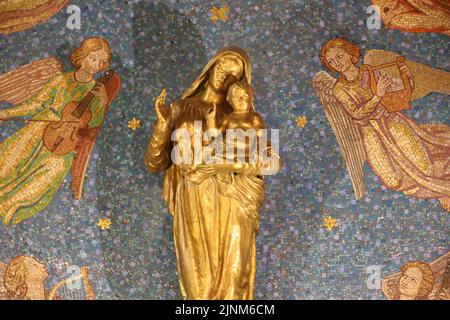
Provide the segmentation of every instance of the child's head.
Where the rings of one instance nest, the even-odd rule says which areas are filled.
[[[227,100],[231,105],[235,112],[248,112],[252,110],[254,95],[253,87],[244,81],[238,81],[231,86],[228,91]]]

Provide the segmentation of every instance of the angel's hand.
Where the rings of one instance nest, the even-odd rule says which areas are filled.
[[[391,80],[389,76],[387,74],[383,73],[377,84],[377,96],[381,98],[384,97],[388,88],[391,84]]]
[[[108,100],[106,89],[104,84],[102,83],[97,83],[95,87],[91,90],[92,93],[100,99],[100,103],[103,107],[104,106],[107,104]]]

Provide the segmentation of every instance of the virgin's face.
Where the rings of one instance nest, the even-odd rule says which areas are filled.
[[[233,56],[225,56],[217,61],[211,71],[210,76],[209,83],[215,90],[219,91],[226,92],[230,86],[237,80],[241,78],[243,73],[243,62],[240,58]],[[235,81],[229,81],[230,76],[235,77]]]
[[[418,268],[411,267],[406,270],[401,277],[399,283],[399,290],[401,294],[411,297],[416,297],[418,296],[418,292],[423,278],[422,273]]]
[[[335,47],[330,49],[329,49],[325,56],[326,59],[329,64],[330,65],[338,72],[342,72],[346,70],[353,64],[351,60],[351,55],[349,54],[344,50],[341,48]]]
[[[108,65],[108,54],[106,50],[102,49],[100,50],[90,52],[86,58],[82,60],[81,64],[81,68],[82,68],[88,73],[92,75],[96,74],[98,72]]]

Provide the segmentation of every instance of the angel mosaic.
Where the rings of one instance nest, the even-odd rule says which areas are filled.
[[[450,212],[450,127],[443,124],[419,124],[401,111],[410,108],[410,102],[423,97],[431,92],[436,92],[446,94],[450,94],[450,73],[408,60],[392,52],[380,50],[371,50],[365,55],[363,66],[357,66],[360,56],[360,48],[344,39],[336,38],[326,43],[321,49],[321,61],[328,70],[339,73],[338,80],[323,71],[316,74],[313,80],[313,86],[322,103],[329,122],[338,141],[350,175],[354,191],[357,199],[361,198],[365,192],[363,167],[366,162],[388,189],[402,192],[409,196],[438,199],[445,210]]]
[[[389,28],[410,32],[427,32],[442,33],[450,36],[450,4],[448,1],[436,0],[372,0],[372,3],[380,8],[380,13],[385,25]]]
[[[95,82],[94,75],[108,67],[111,55],[108,42],[101,38],[90,38],[84,40],[79,47],[71,54],[71,61],[76,71],[63,72],[60,63],[53,58],[38,61],[12,71],[0,77],[0,101],[11,103],[13,107],[0,109],[0,123],[4,124],[13,121],[23,121],[27,125],[0,143],[0,216],[4,224],[16,224],[38,213],[49,205],[67,174],[72,168],[72,188],[74,199],[81,199],[84,179],[90,157],[98,134],[110,105],[120,88],[120,80],[117,74],[108,70],[104,76]]]
[[[95,300],[95,296],[94,291],[89,279],[89,269],[86,267],[76,268],[71,276],[58,282],[48,292],[45,288],[45,283],[48,277],[46,265],[31,256],[25,255],[21,255],[12,259],[6,264],[0,263],[0,300]]]
[[[383,292],[389,300],[450,300],[450,252],[430,263],[419,261],[409,261],[403,265],[400,272],[393,274],[382,280],[381,285]]]

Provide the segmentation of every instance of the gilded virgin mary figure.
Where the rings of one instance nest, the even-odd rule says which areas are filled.
[[[264,182],[260,171],[265,164],[237,164],[225,165],[216,163],[193,166],[176,164],[170,156],[177,143],[170,140],[174,130],[185,129],[192,135],[196,121],[201,121],[203,131],[207,126],[207,120],[213,110],[218,124],[233,110],[227,99],[228,89],[236,82],[251,83],[251,62],[245,51],[236,47],[230,47],[222,50],[211,59],[199,76],[178,100],[166,107],[165,102],[165,90],[156,100],[157,121],[145,157],[148,168],[153,173],[165,170],[163,195],[173,219],[173,231],[179,281],[183,299],[252,299],[256,266],[256,237],[259,226],[258,212],[264,197]],[[244,202],[240,196],[247,197]]]

